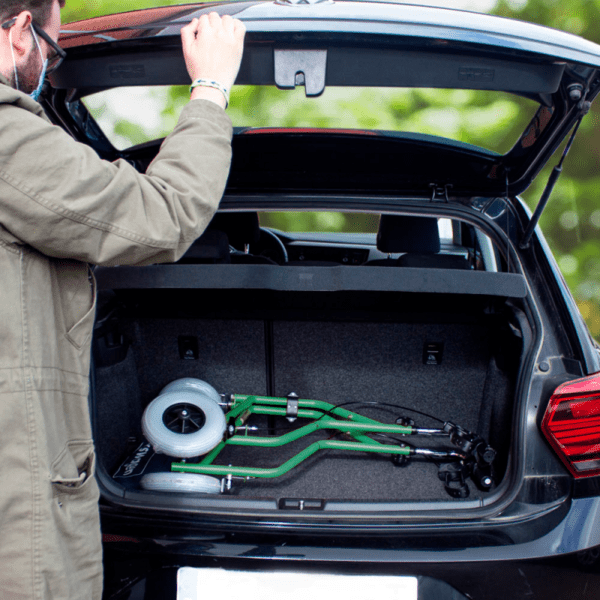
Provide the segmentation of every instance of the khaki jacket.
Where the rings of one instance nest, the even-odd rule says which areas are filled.
[[[168,136],[146,174],[140,174],[125,161],[102,162],[88,146],[74,142],[64,131],[48,122],[38,102],[11,88],[0,78],[0,594],[0,598],[48,600],[99,599],[101,592],[101,550],[97,505],[98,491],[94,476],[94,455],[88,407],[88,380],[95,305],[94,279],[88,264],[145,264],[177,260],[203,231],[217,207],[224,190],[230,162],[232,126],[223,109],[207,101],[194,100],[184,108],[175,130]]]

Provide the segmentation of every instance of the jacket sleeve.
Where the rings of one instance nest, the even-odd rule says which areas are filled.
[[[50,256],[75,259],[95,264],[111,265],[126,264],[137,265],[178,260],[194,240],[201,235],[217,208],[224,191],[230,165],[232,126],[223,109],[208,101],[195,99],[186,105],[173,132],[165,139],[157,156],[143,175],[122,159],[112,163],[100,159],[90,147],[72,140],[65,132],[26,110],[7,104],[0,106],[0,229],[17,243],[25,243]]]

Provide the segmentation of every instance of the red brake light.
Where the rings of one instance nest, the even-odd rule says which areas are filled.
[[[600,372],[591,376],[565,383],[557,388],[550,399],[541,427],[544,434],[553,448],[575,478],[600,475]]]

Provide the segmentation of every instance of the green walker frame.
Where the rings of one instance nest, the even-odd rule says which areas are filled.
[[[476,474],[475,482],[481,489],[489,490],[493,484],[492,463],[496,453],[481,438],[447,421],[441,429],[418,428],[411,424],[386,424],[324,401],[301,399],[292,394],[286,398],[234,394],[229,397],[225,418],[228,425],[224,439],[198,463],[174,462],[171,466],[171,471],[222,476],[227,477],[230,484],[232,478],[275,478],[283,475],[320,450],[329,449],[378,453],[391,455],[399,466],[404,466],[412,455],[420,455],[435,461],[455,463],[441,468],[439,475],[451,495],[461,497],[469,493],[465,481],[466,477]],[[243,446],[273,448],[282,446],[309,435],[318,430],[337,430],[353,437],[355,441],[347,441],[327,439],[314,442],[278,467],[272,468],[243,467],[228,465],[213,465],[214,461],[226,446]],[[281,436],[258,436],[249,434],[251,428],[245,424],[252,414],[287,417],[291,422],[297,418],[310,419],[313,421]],[[385,444],[371,438],[368,434],[443,436],[448,437],[457,449],[443,450],[420,448],[403,444],[397,440],[398,444]]]

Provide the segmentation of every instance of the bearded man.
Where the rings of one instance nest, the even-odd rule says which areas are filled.
[[[95,458],[88,409],[88,381],[91,337],[95,308],[94,277],[89,265],[145,264],[178,260],[209,223],[223,193],[230,163],[232,126],[224,110],[240,65],[245,30],[240,21],[213,13],[194,20],[182,30],[183,56],[194,87],[177,125],[144,175],[123,161],[107,162],[48,121],[37,99],[46,74],[63,60],[64,52],[58,45],[61,5],[58,0],[0,0],[0,273],[0,432],[0,597],[12,600],[99,600],[102,593],[101,541],[98,510],[98,490],[94,475]]]

